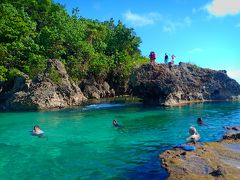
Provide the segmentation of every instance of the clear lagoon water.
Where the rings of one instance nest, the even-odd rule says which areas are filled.
[[[107,103],[95,104],[72,109],[66,109],[57,111],[39,112],[18,112],[0,113],[0,175],[1,179],[165,179],[167,175],[166,171],[161,166],[161,162],[158,155],[165,150],[170,148],[174,145],[185,142],[185,139],[188,135],[188,128],[193,125],[197,128],[201,135],[201,142],[220,140],[224,132],[223,125],[240,125],[240,103],[234,102],[217,102],[215,103],[194,104],[186,106],[170,108],[156,107],[145,107],[139,104],[115,104]],[[40,138],[31,135],[30,131],[37,123],[45,132],[45,138]],[[204,122],[209,126],[197,126],[196,121],[197,117],[203,117]],[[120,124],[124,125],[124,128],[115,128],[112,124],[113,119],[117,119]]]

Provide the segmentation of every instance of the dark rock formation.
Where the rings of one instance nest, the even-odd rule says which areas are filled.
[[[31,80],[26,76],[16,76],[12,90],[1,95],[4,109],[11,110],[36,110],[54,108],[58,108],[79,105],[86,100],[79,87],[71,80],[66,71],[64,65],[60,61],[56,60],[49,60],[47,67],[44,73],[38,75],[35,79]]]
[[[240,139],[240,126],[227,126],[225,127],[226,131],[225,136],[224,134],[223,139]]]
[[[135,95],[143,99],[145,103],[170,106],[179,105],[179,104],[197,101],[214,100],[224,100],[233,99],[235,100],[240,99],[240,85],[234,80],[228,77],[225,70],[218,71],[207,69],[201,68],[194,65],[183,63],[181,63],[178,65],[171,66],[163,64],[156,65],[146,64],[134,70],[130,78],[129,87],[132,91],[133,95]]]
[[[115,90],[109,87],[111,86],[105,81],[101,82],[103,83],[98,83],[92,78],[93,79],[84,80],[80,83],[80,87],[83,92],[84,96],[90,99],[98,99],[103,98],[114,97],[115,95]]]

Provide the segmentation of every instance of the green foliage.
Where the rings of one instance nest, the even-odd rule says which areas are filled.
[[[136,35],[133,29],[127,27],[120,22],[115,23],[113,19],[104,22],[100,22],[96,20],[91,20],[80,17],[78,8],[73,9],[72,15],[67,14],[66,10],[60,5],[55,3],[51,0],[31,0],[27,1],[23,0],[17,0],[13,1],[7,0],[2,0],[0,4],[0,66],[8,70],[7,74],[4,69],[0,71],[0,76],[5,79],[12,75],[17,70],[25,73],[31,77],[33,77],[44,70],[46,66],[46,59],[59,59],[64,62],[67,70],[72,79],[76,81],[86,77],[93,76],[97,79],[105,80],[106,78],[113,83],[122,84],[127,80],[132,68],[137,65],[145,62],[144,58],[140,56],[139,46],[142,41]],[[60,83],[59,75],[53,70],[50,72],[53,81]]]
[[[53,68],[50,68],[48,72],[49,74],[50,79],[56,84],[61,84],[62,83],[62,79],[61,76],[57,70]]]
[[[7,71],[8,71],[4,66],[0,66],[0,81],[6,81],[7,80],[6,75]]]
[[[30,18],[23,10],[24,9],[18,10],[13,6],[10,4],[0,4],[0,38],[2,42],[9,43],[20,40],[22,38],[27,37],[31,37],[35,36],[35,29],[36,23],[32,22]]]
[[[101,79],[99,78],[105,79],[106,79],[106,78],[108,74],[110,69],[108,57],[104,55],[98,54],[96,54],[94,58],[90,61],[89,66],[89,74],[93,75],[96,79]]]
[[[137,65],[141,65],[144,64],[149,63],[149,58],[143,56],[139,56],[141,57],[138,57],[138,61],[134,63]]]
[[[15,76],[18,75],[22,76],[23,74],[21,71],[15,68],[11,68],[8,72],[8,78],[10,81],[14,80]]]
[[[30,54],[29,56],[29,60],[25,66],[24,65],[23,72],[27,74],[28,74],[30,78],[32,78],[36,76],[38,74],[43,72],[47,65],[47,62],[44,56],[35,54]]]

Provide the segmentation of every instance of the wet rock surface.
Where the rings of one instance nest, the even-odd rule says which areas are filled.
[[[208,100],[240,100],[240,85],[236,81],[232,79],[227,76],[226,71],[222,70],[218,71],[197,67],[197,66],[185,63],[180,63],[179,65],[175,65],[171,66],[165,64],[161,64],[157,65],[146,64],[134,70],[130,78],[129,87],[132,91],[133,95],[135,95],[143,99],[146,104],[152,104],[170,106],[178,105],[190,102],[200,102]]]
[[[240,126],[227,126],[225,127],[226,131],[225,136],[224,134],[223,139],[240,139]]]
[[[169,175],[168,179],[230,179],[240,179],[240,138],[230,138],[224,139],[218,142],[206,143],[196,143],[196,150],[192,151],[185,151],[181,149],[168,150],[162,153],[160,157],[162,160],[162,166],[167,169]],[[235,129],[235,127],[227,127],[230,129]],[[238,131],[234,133],[240,133]]]

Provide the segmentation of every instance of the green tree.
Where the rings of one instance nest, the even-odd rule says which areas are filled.
[[[6,81],[7,80],[6,75],[7,71],[8,71],[4,66],[0,66],[0,81]]]
[[[35,43],[33,39],[36,35],[36,23],[32,22],[30,18],[22,9],[18,11],[15,7],[10,4],[0,4],[0,54],[4,56],[0,56],[0,65],[4,65],[5,67],[9,68],[13,67],[23,71],[23,66],[27,63],[28,59],[30,53],[37,51],[38,47]]]
[[[46,68],[47,59],[58,59],[65,63],[67,71],[72,78],[77,81],[83,78],[93,77],[97,80],[107,80],[116,85],[124,86],[128,79],[130,73],[133,67],[147,60],[141,56],[139,48],[141,41],[132,28],[128,28],[120,22],[115,23],[113,19],[103,22],[87,19],[79,16],[79,8],[74,8],[71,15],[67,13],[64,7],[50,0],[17,0],[13,1],[7,0],[2,0],[0,4],[0,79],[10,79],[15,75],[21,72],[27,73],[31,78],[42,72]],[[58,77],[56,73],[52,71],[52,77],[58,82]]]

